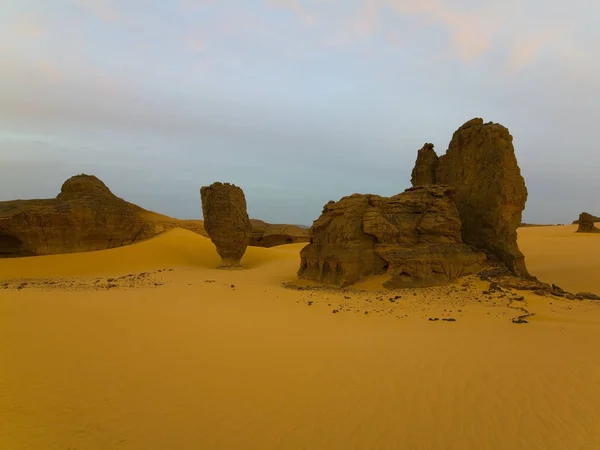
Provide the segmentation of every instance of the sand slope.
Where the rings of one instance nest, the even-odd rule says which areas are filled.
[[[567,225],[563,226],[553,226],[522,228],[518,229],[518,240],[520,248],[526,256],[526,263],[531,273],[543,281],[556,284],[567,290],[576,292],[581,291],[590,291],[600,293],[600,234],[589,234],[575,233],[578,225]]]
[[[505,299],[481,296],[482,283],[436,289],[402,291],[400,299],[388,300],[389,294],[282,289],[281,282],[294,279],[302,243],[268,249],[250,247],[244,261],[249,271],[223,271],[212,269],[219,261],[210,240],[183,230],[174,230],[151,240],[127,247],[97,252],[0,261],[0,277],[96,276],[172,267],[173,271],[153,274],[165,284],[159,287],[74,290],[33,288],[0,290],[0,449],[360,449],[600,449],[600,359],[596,348],[600,337],[600,303],[567,301],[528,295],[524,304],[538,313],[528,325],[513,325],[509,319],[519,312],[508,307]],[[518,232],[532,272],[542,276],[569,262],[571,243],[581,239],[546,227]],[[554,265],[547,264],[549,242],[566,242]],[[581,291],[578,279],[565,276],[560,284]],[[575,256],[588,255],[593,241],[589,240]],[[428,321],[431,316],[456,318],[456,322]],[[579,270],[594,270],[581,263]]]
[[[25,258],[0,259],[0,279],[41,277],[62,276],[78,276],[116,274],[174,266],[191,266],[201,268],[215,268],[219,263],[220,259],[210,239],[180,228],[176,228],[148,240],[124,247],[85,253],[50,255]],[[305,244],[291,244],[270,249],[249,246],[242,262],[245,267],[251,269],[266,263],[272,263],[280,259],[293,258]]]

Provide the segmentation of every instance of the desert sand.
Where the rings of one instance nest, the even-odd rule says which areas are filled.
[[[242,261],[246,270],[215,270],[220,260],[210,240],[180,228],[132,246],[94,252],[0,260],[0,449],[360,449],[600,449],[600,301],[574,301],[525,293],[522,301],[511,301],[500,295],[483,295],[488,284],[472,277],[447,287],[383,292],[377,289],[382,280],[374,278],[358,286],[366,290],[343,291],[283,288],[282,283],[295,280],[302,243],[270,248],[249,247]],[[569,290],[600,292],[600,235],[581,235],[572,226],[520,228],[518,240],[532,274]],[[522,313],[519,308],[536,313],[527,324],[513,324],[510,319]]]

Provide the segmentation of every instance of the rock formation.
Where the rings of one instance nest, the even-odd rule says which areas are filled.
[[[486,258],[484,253],[474,251],[462,242],[460,231],[461,223],[453,198],[453,189],[447,186],[424,186],[409,189],[402,193],[389,198],[372,195],[355,194],[325,205],[321,215],[312,225],[310,242],[301,252],[301,266],[298,273],[299,277],[341,286],[350,285],[369,275],[385,274],[391,277],[384,286],[391,287],[428,286],[444,284],[460,276],[477,271]]]
[[[30,200],[20,200],[0,202],[0,257],[11,257],[89,251],[117,247],[149,238],[174,227],[181,226],[176,219],[150,212],[115,196],[103,182],[94,176],[86,175],[78,175],[71,178],[64,183],[58,196],[54,199]],[[194,227],[198,233],[202,230],[201,224]]]
[[[251,240],[249,246],[270,247],[287,244],[305,242],[309,242],[309,229],[300,227],[295,225],[277,224],[270,224],[260,220],[254,219],[250,219],[252,226]]]
[[[585,233],[599,233],[600,229],[595,227],[596,218],[588,213],[584,212],[580,214],[578,222],[579,226],[576,232]]]
[[[440,156],[436,164],[434,150],[426,145],[419,153],[413,175],[413,186],[427,184],[444,184],[452,186],[456,191],[455,199],[462,223],[462,237],[464,242],[487,253],[505,263],[516,276],[529,277],[523,255],[518,248],[516,230],[520,224],[527,197],[527,190],[516,159],[511,136],[507,128],[491,122],[484,124],[482,118],[475,118],[462,125],[454,134],[445,155]],[[436,166],[433,180],[429,175],[432,171],[431,166]]]
[[[241,260],[250,241],[252,226],[247,213],[246,201],[242,189],[232,184],[216,182],[209,186],[205,186],[201,188],[202,209],[204,218],[204,228],[215,245],[222,260],[220,268],[241,267]]]
[[[596,223],[600,222],[600,217],[594,216],[588,213],[585,212],[581,215],[585,214],[587,215],[585,219],[585,220],[589,221],[590,219],[595,223]],[[573,221],[572,224],[580,224],[581,214],[580,217],[576,220]]]
[[[436,184],[436,172],[439,160],[439,159],[434,149],[434,145],[430,143],[426,143],[418,152],[417,159],[412,172],[411,180],[412,186],[419,186],[431,184]]]

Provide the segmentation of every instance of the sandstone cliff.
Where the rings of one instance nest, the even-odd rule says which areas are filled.
[[[453,200],[454,190],[447,186],[424,186],[409,189],[402,193],[389,198],[372,195],[355,194],[325,205],[321,216],[312,225],[310,243],[301,252],[301,266],[298,274],[300,278],[305,278],[339,286],[348,286],[372,274],[386,274],[391,278],[386,283],[386,287],[430,286],[446,283],[460,276],[477,271],[486,258],[483,253],[474,251],[462,242],[458,212]]]
[[[476,118],[465,123],[455,132],[450,142],[447,152],[436,160],[434,150],[426,147],[420,151],[413,174],[413,186],[421,185],[424,181],[449,185],[456,189],[455,199],[462,223],[462,237],[465,243],[482,250],[504,262],[516,276],[529,277],[523,255],[518,247],[516,231],[520,224],[527,197],[527,190],[518,166],[510,133],[504,126],[490,122],[484,124],[482,118]],[[435,167],[435,175],[432,179],[422,175],[432,173],[431,166]]]
[[[232,184],[217,182],[201,188],[201,196],[204,221],[204,228],[215,245],[218,253],[222,259],[220,267],[224,268],[233,267],[241,267],[241,260],[250,241],[252,226],[247,213],[246,201],[242,189]]]
[[[78,175],[66,181],[56,199],[32,200],[20,200],[0,202],[0,257],[37,255],[98,250],[125,245],[152,237],[162,232],[180,225],[177,220],[147,211],[122,199],[115,196],[102,181],[91,175]],[[196,227],[196,231],[201,231],[201,227]]]

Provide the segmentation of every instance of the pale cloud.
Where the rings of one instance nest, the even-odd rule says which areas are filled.
[[[514,45],[509,59],[507,65],[507,70],[508,74],[513,75],[526,67],[535,61],[546,46],[555,41],[558,35],[558,31],[553,30],[527,38],[520,38]]]
[[[107,0],[72,0],[75,4],[86,8],[99,19],[106,22],[113,22],[119,19],[119,13],[117,9],[111,1]]]
[[[193,33],[184,38],[184,46],[187,51],[193,53],[199,53],[205,50],[205,43],[203,38],[196,33]]]
[[[297,0],[266,0],[267,5],[271,7],[275,7],[289,10],[300,20],[307,26],[313,26],[316,22],[316,16],[310,12]]]
[[[13,32],[18,35],[25,38],[35,39],[43,37],[45,34],[45,30],[40,23],[31,17],[23,17],[15,23],[12,28]]]

